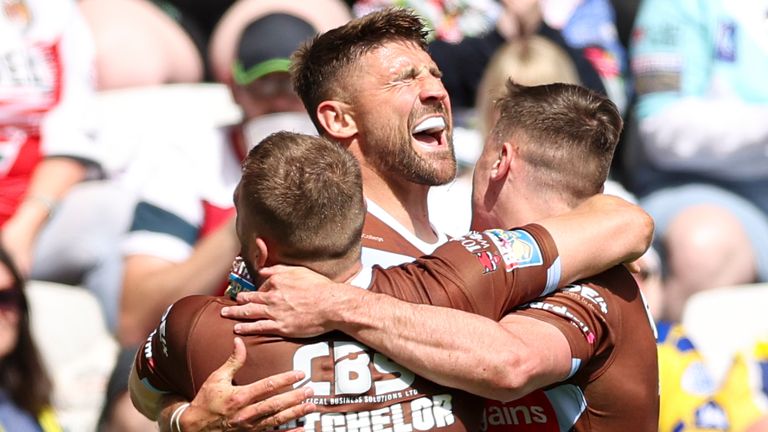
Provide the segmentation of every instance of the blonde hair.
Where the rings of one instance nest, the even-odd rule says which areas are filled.
[[[475,107],[477,112],[478,125],[483,137],[487,136],[495,119],[495,101],[505,93],[506,82],[510,79],[519,84],[530,86],[554,83],[580,84],[576,67],[566,51],[550,40],[538,35],[533,35],[527,38],[512,40],[501,47],[494,53],[484,73],[479,85]]]

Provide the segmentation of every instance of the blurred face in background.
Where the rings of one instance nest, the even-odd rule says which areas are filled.
[[[21,295],[19,289],[11,286],[0,287],[0,358],[3,358],[13,351],[17,344],[19,332],[18,325],[21,318]]]
[[[653,317],[657,320],[661,317],[663,305],[663,284],[661,270],[661,264],[658,255],[654,249],[650,249],[643,255],[636,262],[640,269],[640,273],[632,273],[644,297]]]
[[[234,96],[236,103],[242,108],[245,121],[267,114],[290,112],[305,112],[303,104],[292,88],[288,72],[274,72],[257,79],[245,86],[235,86]]]

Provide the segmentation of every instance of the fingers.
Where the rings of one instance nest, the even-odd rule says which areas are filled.
[[[246,355],[246,351],[244,343],[242,339],[238,337],[234,337],[234,349],[232,354],[228,360],[232,365],[232,369],[237,370],[245,363]]]
[[[311,389],[307,387],[302,387],[288,392],[277,395],[245,407],[236,415],[231,424],[248,424],[252,430],[263,430],[286,424],[298,419],[316,410],[316,406],[313,403],[305,402],[313,393]]]
[[[277,404],[272,411],[265,409],[266,413],[271,415],[281,408],[281,403],[294,401],[285,406],[294,405],[307,397],[305,394],[307,390],[311,393],[311,388],[298,388],[285,393],[279,394],[278,393],[289,387],[298,387],[300,382],[305,378],[305,373],[300,371],[288,371],[268,377],[246,385],[241,386],[239,390],[243,395],[244,399],[255,405],[260,404],[264,404],[270,397],[274,397],[270,404]],[[286,398],[285,395],[292,395]],[[297,391],[302,394],[296,394]]]
[[[237,300],[240,305],[250,303],[266,304],[266,298],[267,294],[261,291],[243,291],[237,294]]]
[[[272,334],[281,335],[285,336],[282,330],[275,321],[267,320],[261,320],[253,322],[240,322],[234,325],[234,331],[236,334],[243,335]]]
[[[271,317],[267,312],[267,306],[263,304],[249,302],[249,300],[245,299],[247,303],[243,304],[225,307],[221,309],[221,314],[223,317],[235,319],[246,319],[251,320],[271,318]],[[238,302],[240,298],[238,295]]]
[[[210,375],[209,379],[220,380],[231,382],[234,376],[243,365],[245,363],[246,355],[246,350],[243,342],[241,338],[235,336],[234,341],[234,345],[233,352],[223,364]]]

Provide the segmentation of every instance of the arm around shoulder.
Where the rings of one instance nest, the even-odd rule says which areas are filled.
[[[589,198],[569,212],[537,222],[548,231],[555,241],[562,263],[562,283],[566,284],[600,272],[619,264],[636,260],[648,249],[653,238],[654,224],[653,219],[640,207],[616,196],[600,194]]]

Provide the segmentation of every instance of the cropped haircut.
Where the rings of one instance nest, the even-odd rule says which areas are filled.
[[[259,236],[272,241],[283,258],[292,261],[308,261],[319,262],[349,257],[358,258],[364,220],[366,211],[362,190],[362,180],[358,162],[350,153],[337,144],[324,138],[284,131],[272,134],[251,150],[243,162],[238,211],[242,212],[248,226],[256,228]]]
[[[355,81],[351,73],[357,65],[357,61],[366,54],[390,42],[412,42],[426,51],[428,31],[420,18],[409,9],[389,7],[363,16],[317,36],[298,49],[293,55],[290,69],[294,90],[299,96],[318,130],[322,131],[317,119],[317,106],[325,100],[338,100],[345,101],[348,97],[349,83]]]
[[[492,138],[497,144],[510,139],[519,145],[519,155],[530,168],[531,180],[540,184],[542,190],[560,194],[572,205],[600,192],[607,178],[612,159],[624,123],[615,104],[606,97],[579,85],[559,83],[527,87],[508,80],[506,87],[506,94],[496,101],[499,117],[495,126],[491,132]]]

